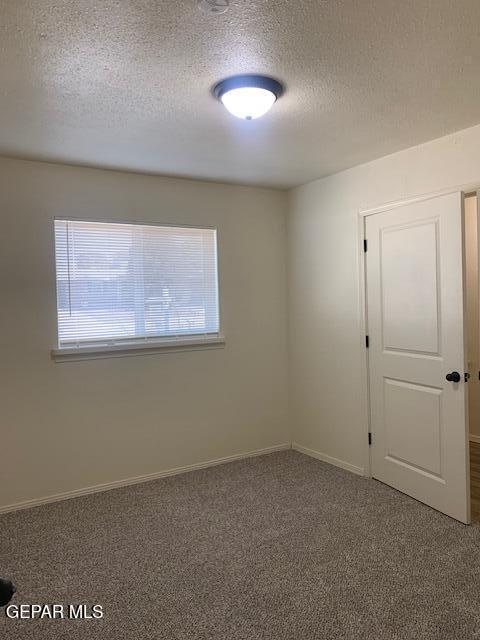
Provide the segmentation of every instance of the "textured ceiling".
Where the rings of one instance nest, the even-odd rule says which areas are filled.
[[[196,0],[3,0],[0,4],[0,154],[236,182],[289,187],[480,122],[480,0],[253,0],[231,0],[229,11],[221,15],[207,15],[198,9]],[[246,122],[235,119],[209,94],[212,84],[228,75],[247,72],[272,74],[286,83],[287,93],[262,120]]]

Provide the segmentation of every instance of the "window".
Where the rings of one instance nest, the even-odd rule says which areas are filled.
[[[216,233],[215,229],[63,220],[55,220],[56,275],[59,349],[102,345],[116,345],[185,337],[219,335]]]

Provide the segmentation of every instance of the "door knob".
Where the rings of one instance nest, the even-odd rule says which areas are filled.
[[[460,382],[461,378],[460,374],[456,371],[453,371],[453,372],[447,374],[446,376],[446,380],[450,382],[454,382],[456,383]]]

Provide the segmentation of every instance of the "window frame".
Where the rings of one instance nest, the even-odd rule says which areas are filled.
[[[225,344],[225,337],[222,331],[220,268],[219,233],[218,227],[211,225],[189,224],[170,222],[147,221],[70,216],[55,215],[52,226],[54,265],[56,316],[56,334],[57,346],[51,349],[51,356],[56,362],[114,357],[145,355],[157,353],[166,353],[174,351],[191,351],[216,348],[222,348]],[[60,345],[59,336],[58,301],[57,270],[57,250],[55,238],[55,224],[56,220],[67,222],[84,222],[126,225],[151,226],[207,230],[215,231],[216,284],[218,323],[218,332],[191,334],[180,334],[176,336],[153,336],[124,338],[121,342],[106,338],[98,339],[94,338],[81,344],[76,344],[71,346]]]

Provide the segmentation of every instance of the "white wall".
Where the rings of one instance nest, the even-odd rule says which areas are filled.
[[[366,465],[365,428],[363,424],[364,397],[361,382],[363,348],[360,338],[359,260],[357,239],[358,227],[358,209],[470,183],[480,184],[480,125],[472,128],[299,187],[291,192],[288,222],[289,284],[289,326],[291,401],[293,440],[303,446],[361,468]]]
[[[479,323],[479,273],[477,219],[477,198],[473,196],[465,199],[465,246],[467,317],[467,327],[468,349],[467,353],[469,369],[471,376],[468,387],[469,395],[469,410],[470,434],[480,441],[480,382],[478,376],[478,372],[480,368],[479,355],[480,348]]]
[[[1,425],[0,464],[0,506],[255,450],[288,442],[287,406],[285,194],[277,191],[0,159],[0,203],[1,359],[0,363]],[[218,226],[222,329],[228,339],[224,349],[60,363],[52,361],[49,350],[56,344],[56,317],[53,216],[68,216]]]

